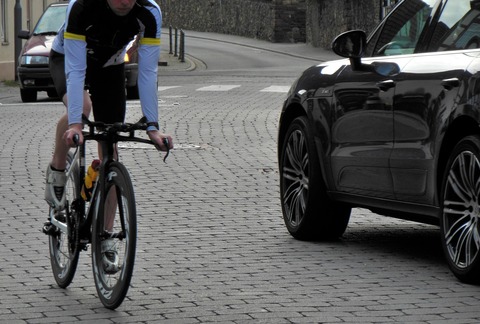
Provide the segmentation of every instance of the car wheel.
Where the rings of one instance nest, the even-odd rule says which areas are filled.
[[[343,204],[335,202],[328,198],[325,185],[321,174],[320,165],[313,138],[313,132],[309,129],[307,117],[299,117],[292,122],[287,131],[280,155],[280,190],[283,216],[287,229],[293,237],[304,240],[315,239],[335,239],[342,235],[347,227],[351,212],[351,208]]]
[[[130,87],[126,87],[127,99],[139,99],[139,95],[138,84],[137,84],[134,86]]]
[[[37,99],[37,92],[36,90],[26,89],[20,89],[20,93],[22,102],[35,102]]]
[[[56,89],[48,89],[47,92],[47,96],[50,98],[54,98],[58,97],[58,95]]]
[[[480,157],[480,136],[468,136],[461,140],[454,149],[449,159],[443,181],[442,200],[442,214],[440,220],[442,245],[450,268],[457,278],[466,283],[480,283]]]

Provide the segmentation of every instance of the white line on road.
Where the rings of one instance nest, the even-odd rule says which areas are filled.
[[[289,91],[290,87],[291,86],[277,86],[273,85],[259,91],[262,92],[273,92],[282,93],[286,93]]]
[[[239,85],[210,85],[212,86],[208,86],[197,89],[196,91],[227,91],[231,90],[235,88],[239,88],[241,86]]]

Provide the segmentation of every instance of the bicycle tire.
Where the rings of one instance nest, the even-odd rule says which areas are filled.
[[[135,199],[134,195],[133,186],[127,169],[120,162],[113,162],[106,167],[104,186],[103,190],[100,191],[100,195],[96,197],[95,206],[96,215],[94,215],[92,241],[92,262],[93,274],[98,295],[102,303],[106,308],[115,309],[123,302],[129,288],[134,266],[136,246],[136,232],[137,232]],[[113,240],[113,245],[117,251],[119,270],[113,274],[105,269],[103,263],[102,242],[108,238]],[[115,204],[115,214],[112,228],[105,230],[105,223],[108,222],[103,216],[109,213],[109,204]],[[112,193],[115,193],[115,199],[112,198]]]
[[[49,246],[51,266],[54,278],[60,288],[67,288],[71,283],[74,277],[78,263],[79,255],[80,251],[78,241],[79,241],[77,228],[78,226],[77,218],[72,208],[72,204],[75,200],[80,199],[80,183],[78,165],[76,165],[68,177],[65,189],[66,201],[67,201],[65,209],[61,211],[56,211],[50,208],[50,217],[56,217],[58,221],[63,221],[67,227],[66,233],[57,228],[54,234],[49,235]],[[73,155],[70,151],[67,157],[67,168],[70,168],[73,159]]]

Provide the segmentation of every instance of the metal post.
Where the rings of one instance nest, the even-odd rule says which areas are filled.
[[[173,54],[173,41],[172,37],[173,39],[172,31],[172,27],[170,24],[169,29],[169,54]]]
[[[181,31],[180,29],[180,55],[179,59],[183,64],[185,61],[185,34],[182,29]]]
[[[15,6],[14,9],[14,36],[18,35],[21,30],[22,26],[22,9],[21,5],[20,0],[16,0]],[[18,64],[18,60],[21,52],[22,46],[22,40],[17,37],[15,37],[14,44],[15,54],[14,62],[15,76],[15,80],[18,80],[17,70]]]
[[[178,30],[179,29],[175,28],[175,37],[174,52],[174,56],[177,57],[178,55],[177,48],[178,50]]]

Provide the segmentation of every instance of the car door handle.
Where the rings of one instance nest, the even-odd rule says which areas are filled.
[[[382,91],[386,91],[394,87],[395,87],[396,84],[395,81],[391,80],[387,80],[379,82],[376,84],[378,88]]]
[[[451,79],[446,79],[442,80],[441,85],[448,91],[454,88],[459,87],[460,84],[460,80],[457,78],[449,78]]]

